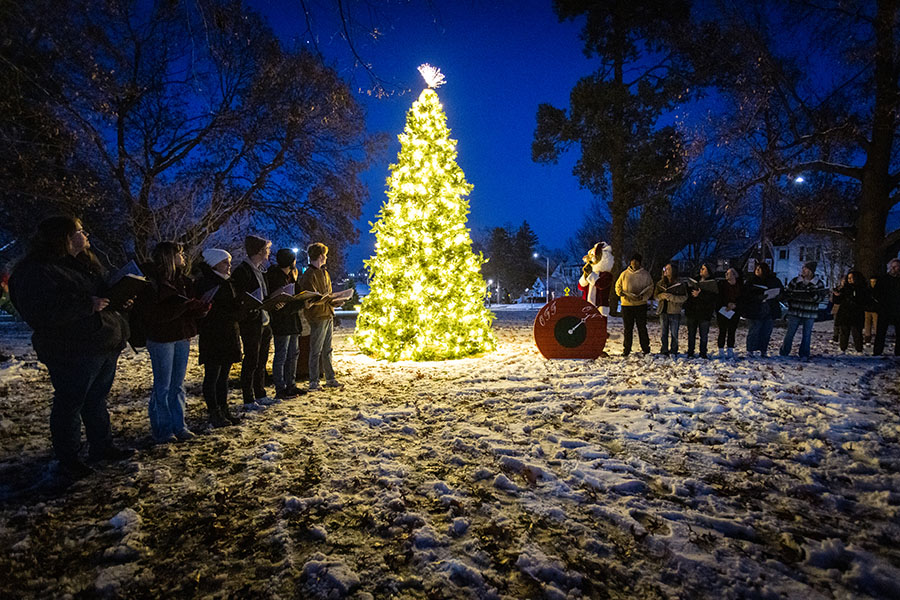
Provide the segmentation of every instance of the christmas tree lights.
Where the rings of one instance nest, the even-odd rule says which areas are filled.
[[[387,196],[372,230],[376,235],[376,255],[365,262],[370,274],[370,293],[362,301],[354,341],[363,352],[376,358],[391,360],[440,360],[464,357],[494,349],[496,343],[491,330],[493,316],[484,304],[486,286],[480,270],[484,257],[473,253],[469,230],[466,225],[469,208],[466,196],[472,190],[456,160],[455,141],[450,139],[445,114],[435,91],[429,88],[424,90],[408,112],[397,163],[391,165]],[[444,82],[439,70],[424,64],[420,70],[432,88]]]

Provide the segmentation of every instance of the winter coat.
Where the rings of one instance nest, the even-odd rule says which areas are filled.
[[[878,278],[873,291],[873,295],[876,301],[876,310],[879,315],[886,315],[887,318],[900,318],[900,277],[895,277],[889,274],[885,274]]]
[[[659,302],[657,314],[681,315],[682,307],[688,297],[687,294],[675,294],[665,291],[669,287],[680,282],[670,282],[667,277],[662,277],[655,285],[654,295]]]
[[[271,326],[273,335],[280,336],[299,334],[302,328],[300,317],[300,313],[303,309],[303,304],[297,301],[287,303],[280,309],[271,311]],[[288,284],[297,282],[293,273],[287,274],[279,267],[274,266],[266,271],[267,285],[271,295]]]
[[[776,276],[770,275],[766,278],[761,278],[751,273],[743,287],[743,291],[738,304],[739,311],[742,316],[749,320],[776,319],[781,318],[781,307],[777,296],[769,300],[765,299],[763,286],[767,289],[776,288],[783,291],[783,286]]]
[[[648,271],[642,268],[635,270],[629,265],[620,275],[615,286],[616,295],[620,298],[622,306],[639,306],[646,305],[653,293],[653,287],[654,283]]]
[[[719,292],[717,298],[716,308],[719,309],[723,307],[727,307],[730,303],[736,306],[739,304],[743,289],[742,282],[738,279],[733,285],[728,282],[726,278],[718,282],[718,288]]]
[[[159,343],[167,343],[189,339],[198,334],[197,320],[205,314],[208,308],[195,299],[193,280],[182,274],[178,274],[173,281],[164,280],[152,267],[145,272],[153,285],[148,285],[135,301],[135,309],[141,318],[147,340]]]
[[[324,266],[320,268],[310,265],[302,275],[298,284],[301,290],[314,291],[323,294],[329,294],[333,291],[330,276]],[[334,307],[328,302],[314,304],[308,303],[308,307],[305,312],[307,318],[310,323],[318,322],[333,318],[334,314]]]
[[[200,277],[196,284],[197,294],[201,296],[218,285],[218,289],[212,300],[212,305],[207,315],[198,321],[199,331],[199,364],[213,365],[232,364],[242,361],[242,352],[238,322],[243,313],[234,286],[230,279],[221,276],[205,263],[200,263]]]
[[[685,317],[689,319],[702,322],[711,320],[718,304],[718,294],[713,292],[701,290],[699,294],[695,297],[690,290],[683,305]]]
[[[246,306],[246,302],[245,297],[247,293],[252,293],[261,288],[260,283],[254,268],[245,260],[232,270],[231,279],[239,301],[242,306]],[[240,324],[248,324],[259,323],[260,325],[269,323],[269,316],[265,311],[257,309],[253,309],[244,311],[240,320]],[[268,297],[268,290],[265,284],[265,277],[263,274],[262,298]]]
[[[858,282],[853,284],[846,284],[832,293],[832,299],[837,309],[835,316],[835,322],[840,326],[860,327],[864,326],[866,307],[869,302],[870,293],[867,284]]]
[[[804,319],[817,317],[819,305],[826,297],[826,292],[822,280],[815,276],[808,282],[798,275],[789,282],[785,290],[785,295],[788,307],[788,315]]]
[[[129,335],[128,321],[120,312],[112,310],[94,311],[92,297],[103,297],[106,289],[101,273],[76,257],[67,256],[62,258],[45,260],[35,257],[26,257],[15,267],[9,281],[11,300],[21,316],[33,330],[32,341],[34,350],[41,361],[66,359],[84,355],[94,355],[123,350]]]

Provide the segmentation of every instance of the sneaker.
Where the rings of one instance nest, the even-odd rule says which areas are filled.
[[[330,381],[326,382],[325,387],[335,389],[343,389],[344,385],[335,380]]]
[[[277,400],[273,398],[266,396],[256,398],[256,402],[258,405],[265,406],[271,405],[277,403]]]
[[[74,480],[78,480],[88,476],[96,472],[93,468],[76,458],[77,459],[66,461],[60,461],[59,466],[60,473],[65,477]]]
[[[303,395],[307,393],[307,389],[302,389],[295,386],[289,389],[290,392],[295,396]]]
[[[252,402],[246,402],[242,405],[245,412],[252,411],[259,411],[264,409],[264,407],[255,401]]]
[[[317,383],[310,383],[308,390],[310,392],[316,392],[320,390],[321,388],[319,384]]]
[[[187,441],[197,436],[193,432],[186,428],[174,434],[177,440],[182,441]]]
[[[92,449],[89,453],[88,458],[89,462],[94,462],[104,460],[117,461],[129,458],[134,454],[134,450],[130,448],[119,448],[111,444],[96,451]]]
[[[276,400],[286,399],[290,399],[296,397],[296,394],[292,392],[290,388],[288,388],[277,391],[275,397]]]
[[[160,444],[175,443],[179,440],[173,433],[167,436],[162,438],[154,438],[155,443]]]

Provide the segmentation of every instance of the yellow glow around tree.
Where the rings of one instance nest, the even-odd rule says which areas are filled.
[[[450,139],[445,115],[434,90],[425,89],[408,113],[397,164],[391,165],[386,201],[372,230],[376,235],[376,255],[365,262],[370,274],[370,294],[363,299],[353,339],[361,351],[376,358],[391,360],[439,360],[463,357],[494,349],[496,344],[491,329],[492,315],[484,305],[485,283],[480,271],[484,257],[473,253],[469,230],[466,225],[469,206],[465,197],[472,189],[456,161],[455,141]]]

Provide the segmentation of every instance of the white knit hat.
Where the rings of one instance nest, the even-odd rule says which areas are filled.
[[[215,248],[208,248],[202,252],[203,259],[209,266],[213,267],[227,259],[231,259],[231,254],[224,250]]]

